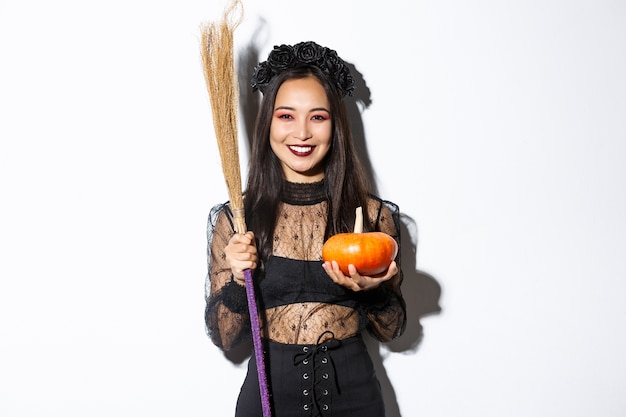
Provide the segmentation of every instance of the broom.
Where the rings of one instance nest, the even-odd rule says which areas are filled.
[[[221,161],[223,173],[227,186],[234,222],[235,232],[246,233],[245,214],[243,205],[238,147],[237,123],[238,87],[235,77],[233,54],[233,32],[241,21],[243,14],[243,7],[240,0],[233,0],[225,12],[221,22],[202,25],[201,47],[204,74],[209,93],[215,130]],[[261,341],[258,311],[252,278],[252,271],[244,270],[246,292],[249,311],[262,405],[263,417],[271,417],[268,387]],[[241,8],[238,20],[234,22],[230,20],[237,7]]]

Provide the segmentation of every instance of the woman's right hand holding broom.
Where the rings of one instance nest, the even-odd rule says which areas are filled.
[[[240,285],[245,286],[244,271],[248,269],[253,270],[256,268],[258,260],[258,253],[255,244],[254,235],[252,231],[248,231],[244,234],[236,233],[230,238],[228,245],[224,249],[226,257],[230,265],[234,280]]]

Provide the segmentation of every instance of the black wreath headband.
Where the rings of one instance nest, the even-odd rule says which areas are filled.
[[[299,66],[316,66],[329,76],[343,96],[352,95],[355,82],[346,63],[338,55],[336,51],[319,45],[312,41],[308,41],[290,45],[285,45],[275,46],[269,55],[267,60],[258,64],[254,69],[251,85],[254,91],[259,90],[264,93],[267,86],[274,77],[284,71]]]

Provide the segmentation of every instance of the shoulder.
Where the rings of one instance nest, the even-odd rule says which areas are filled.
[[[368,215],[372,224],[374,225],[377,230],[383,230],[390,234],[394,234],[399,233],[400,225],[400,211],[398,205],[388,200],[385,200],[375,195],[371,194],[368,196],[367,209]]]
[[[388,200],[385,200],[373,194],[368,194],[368,213],[372,214],[376,212],[377,217],[384,213],[391,215],[399,215],[400,210],[398,205]]]
[[[216,225],[220,224],[224,225],[225,223],[230,225],[234,230],[233,222],[232,218],[233,218],[232,212],[230,208],[230,203],[228,200],[227,202],[214,205],[211,209],[209,213],[208,220],[208,227],[212,229],[216,227]]]

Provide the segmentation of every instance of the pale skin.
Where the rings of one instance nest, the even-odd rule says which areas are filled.
[[[324,178],[323,159],[330,149],[332,138],[332,122],[329,102],[324,89],[317,79],[313,77],[287,80],[282,84],[277,93],[270,130],[270,146],[281,162],[285,179],[289,181],[302,183],[319,181]],[[242,234],[234,234],[225,248],[225,255],[230,264],[234,279],[239,285],[245,285],[244,272],[247,269],[253,270],[257,267],[258,255],[252,230]],[[335,261],[325,261],[322,266],[329,277],[337,284],[355,291],[365,291],[374,289],[398,273],[397,265],[394,260],[385,272],[376,276],[361,276],[353,265],[349,265],[349,276],[344,275]]]

